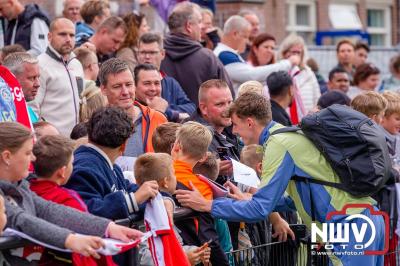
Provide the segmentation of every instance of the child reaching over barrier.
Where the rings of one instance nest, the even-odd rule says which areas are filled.
[[[212,140],[212,133],[208,128],[196,122],[186,122],[176,131],[176,139],[173,145],[171,153],[174,160],[174,167],[177,180],[177,188],[190,190],[193,186],[199,190],[203,197],[209,200],[213,199],[213,192],[211,186],[205,181],[201,180],[198,176],[193,173],[193,168],[198,162],[206,159],[208,148]],[[210,260],[212,265],[229,265],[227,257],[220,245],[218,235],[214,227],[214,219],[207,213],[199,213],[195,219],[190,219],[181,221],[175,225],[182,231],[181,235],[185,243],[198,246],[210,240],[211,256]]]
[[[154,180],[158,183],[160,192],[163,197],[165,206],[171,225],[173,225],[173,216],[175,208],[175,204],[172,198],[172,194],[174,194],[176,187],[176,180],[172,157],[168,154],[164,153],[149,153],[139,156],[135,163],[134,171],[138,186],[139,185],[145,182]],[[183,246],[183,248],[191,265],[195,265],[200,261],[208,263],[210,255],[210,248],[204,248],[193,246]],[[177,260],[179,256],[185,257],[185,253],[175,250],[173,255]],[[175,232],[174,237],[180,238],[178,233]],[[141,265],[145,264],[142,259]]]
[[[74,252],[99,259],[99,255],[96,250],[105,245],[100,237],[105,236],[127,242],[143,235],[137,230],[119,226],[107,219],[98,217],[85,213],[45,200],[38,196],[29,189],[29,184],[24,178],[28,176],[30,163],[36,159],[32,153],[33,143],[33,133],[22,125],[14,122],[1,122],[0,127],[0,194],[4,195],[7,218],[7,227],[14,229],[40,241],[64,249],[69,249]],[[31,265],[28,261],[11,254],[12,250],[4,251],[5,259],[12,265]]]

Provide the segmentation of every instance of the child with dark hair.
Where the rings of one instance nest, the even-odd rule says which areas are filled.
[[[139,206],[150,198],[153,198],[158,192],[158,185],[156,181],[145,182],[139,187],[124,178],[121,168],[115,164],[115,160],[123,153],[126,142],[133,132],[133,124],[132,119],[128,116],[124,110],[114,107],[109,107],[96,110],[88,122],[88,144],[80,146],[74,153],[74,168],[70,179],[65,186],[78,192],[85,202],[90,213],[115,220],[129,217],[131,214],[139,212]],[[125,266],[127,258],[120,257],[118,262]]]
[[[88,122],[88,135],[89,143],[81,146],[74,152],[74,168],[70,180],[67,182],[66,187],[76,190],[84,200],[88,207],[89,212],[94,214],[112,219],[120,219],[128,217],[131,214],[139,211],[139,205],[157,194],[158,185],[154,182],[148,182],[144,184],[145,190],[138,189],[137,184],[132,184],[125,180],[119,166],[113,163],[122,154],[126,141],[133,132],[133,126],[132,119],[120,108],[109,107],[99,109],[93,113],[92,117]]]

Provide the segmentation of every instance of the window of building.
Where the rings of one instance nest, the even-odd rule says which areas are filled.
[[[308,5],[297,5],[295,6],[296,16],[296,23],[297,25],[306,26],[310,26],[310,6]]]
[[[287,25],[286,30],[290,33],[295,33],[303,37],[308,45],[314,43],[316,28],[316,12],[315,1],[307,0],[300,1],[288,0],[287,3]]]
[[[371,45],[386,46],[390,45],[391,41],[391,28],[390,21],[391,17],[390,11],[390,7],[383,7],[373,6],[371,7],[367,7],[367,30],[370,35],[371,39]]]

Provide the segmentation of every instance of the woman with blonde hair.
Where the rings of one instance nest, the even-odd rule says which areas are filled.
[[[292,69],[290,73],[293,79],[293,83],[295,88],[294,104],[290,108],[290,114],[293,124],[297,124],[303,117],[315,107],[321,94],[318,82],[316,77],[312,70],[305,64],[308,56],[307,52],[307,48],[303,38],[295,34],[291,34],[285,38],[281,44],[277,56],[279,60],[288,58],[293,55],[299,55],[301,59],[299,66]]]
[[[80,106],[80,113],[79,111],[80,122],[85,122],[89,120],[94,111],[98,109],[99,108],[104,107],[107,105],[107,101],[106,97],[102,94],[101,89],[96,86],[95,82],[91,81],[87,83],[85,90],[81,93]]]

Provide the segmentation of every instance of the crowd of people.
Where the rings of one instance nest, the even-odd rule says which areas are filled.
[[[384,250],[385,226],[382,217],[374,215],[373,210],[382,210],[391,215],[389,251],[398,247],[396,189],[400,166],[400,54],[390,60],[391,76],[381,77],[381,71],[367,58],[371,48],[365,42],[342,39],[336,44],[337,64],[330,72],[327,81],[318,72],[318,62],[308,57],[306,44],[301,36],[290,34],[279,44],[274,36],[260,30],[260,21],[255,12],[245,10],[226,19],[223,29],[213,26],[214,7],[201,6],[204,1],[178,1],[166,15],[160,11],[169,31],[165,34],[151,28],[152,21],[141,12],[128,10],[123,17],[112,15],[107,0],[65,0],[62,16],[51,20],[42,8],[34,4],[23,5],[17,0],[0,1],[2,36],[0,76],[0,229],[11,228],[59,248],[68,249],[73,253],[56,251],[33,244],[20,248],[2,251],[0,265],[127,265],[130,257],[123,253],[113,256],[100,255],[98,251],[104,244],[102,236],[127,242],[142,237],[144,232],[117,225],[114,221],[137,215],[144,218],[147,230],[156,226],[166,226],[152,241],[140,243],[138,265],[235,265],[234,257],[226,255],[234,250],[296,238],[289,224],[304,223],[311,229],[311,223],[326,224],[330,212],[340,211],[348,204],[367,204],[371,206],[352,210],[352,214],[362,215],[372,220],[376,230],[366,229],[365,234],[374,237],[367,250]],[[373,130],[375,136],[385,141],[378,156],[390,159],[390,170],[374,191],[357,196],[337,185],[344,181],[324,151],[303,134],[281,129],[302,124],[302,120],[337,106],[355,119],[362,115]],[[358,256],[338,252],[328,254],[332,265],[396,265],[392,256]],[[260,181],[258,188],[243,184],[235,179],[234,160],[254,169]],[[282,259],[264,252],[262,262],[253,257],[253,265],[281,265]],[[196,212],[190,218],[174,221],[176,208],[189,208]],[[228,189],[225,196],[216,195],[214,182]],[[332,223],[346,223],[346,214],[328,221]],[[297,265],[295,255],[286,261],[285,265]],[[155,212],[156,200],[160,197],[163,203]],[[341,251],[340,243],[333,243],[333,251]],[[365,220],[358,218],[351,221],[360,226]],[[150,218],[149,209],[158,216]],[[352,234],[349,243],[357,243]],[[346,251],[358,251],[353,246]]]

